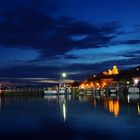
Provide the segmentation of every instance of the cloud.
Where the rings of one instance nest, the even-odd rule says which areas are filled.
[[[79,57],[74,55],[68,54],[67,54],[63,56],[65,57],[63,58],[68,59],[77,59]]]
[[[135,65],[139,65],[139,62],[140,56],[138,56],[136,57],[127,59],[123,59],[123,62],[121,59],[119,60],[111,60],[98,63],[90,64],[80,63],[75,64],[71,64],[61,67],[63,66],[52,66],[46,65],[48,66],[31,65],[27,65],[27,64],[10,67],[4,68],[2,69],[1,67],[0,72],[0,76],[3,77],[22,77],[27,78],[25,77],[38,78],[42,77],[45,78],[54,78],[59,79],[61,73],[64,72],[68,73],[68,79],[83,79],[90,75],[91,74],[95,74],[99,72],[101,72],[113,66],[113,65],[117,65],[120,69],[123,69],[127,67]]]
[[[132,59],[132,58],[136,58],[140,57],[140,50],[136,50],[138,51],[129,52],[125,54],[123,54],[124,57],[128,57]]]
[[[123,68],[128,65],[139,64],[139,58],[138,51],[134,52],[126,50],[129,48],[123,49],[118,49],[119,45],[129,45],[133,47],[140,44],[140,39],[126,39],[126,36],[123,42],[119,37],[120,35],[124,36],[126,32],[122,31],[122,28],[118,22],[114,22],[95,25],[84,21],[80,21],[74,18],[66,16],[61,17],[53,16],[53,13],[60,9],[55,5],[50,2],[46,2],[45,0],[28,0],[20,1],[16,0],[12,1],[8,0],[8,4],[6,1],[1,1],[0,10],[0,46],[24,49],[29,48],[29,50],[37,50],[37,59],[36,57],[32,60],[18,61],[14,60],[12,64],[12,61],[9,66],[0,69],[0,75],[8,77],[44,77],[59,78],[61,72],[65,71],[69,73],[70,77],[76,79],[80,79],[85,77],[89,75],[89,73],[96,73],[104,70],[109,67],[113,65],[117,65]],[[92,50],[91,53],[87,52],[87,58],[91,62],[87,64],[84,60],[86,55],[85,50]],[[112,55],[117,59],[110,60]],[[118,60],[121,56],[127,59],[123,59]],[[108,53],[106,52],[107,48],[111,51]],[[54,66],[49,65],[49,62],[53,64]],[[83,50],[84,55],[82,55],[81,50]],[[64,65],[64,60],[65,62],[68,65]],[[96,51],[91,49],[99,49]],[[103,51],[101,53],[97,51]],[[34,55],[30,53],[29,55]]]
[[[60,17],[54,18],[51,14],[53,8],[49,10],[49,7],[54,7],[47,4],[46,2],[47,10],[42,10],[44,1],[39,2],[30,0],[31,1],[26,1],[21,4],[16,1],[10,5],[9,3],[8,7],[8,11],[1,7],[0,16],[1,14],[0,25],[0,45],[11,47],[20,47],[27,48],[36,49],[40,52],[40,57],[44,58],[53,57],[57,55],[63,55],[69,51],[74,49],[89,48],[96,48],[108,46],[108,45],[117,34],[119,31],[120,26],[115,22],[110,23],[102,25],[96,25],[90,24],[86,22],[80,21],[70,17]],[[77,36],[85,36],[80,39],[72,39]]]

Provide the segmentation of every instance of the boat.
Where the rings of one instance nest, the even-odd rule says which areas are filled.
[[[71,91],[71,87],[67,87],[65,83],[61,81],[60,80],[59,86],[55,87],[51,87],[46,90],[44,90],[44,95],[60,95],[69,94],[73,91]]]
[[[140,92],[138,87],[129,87],[128,90],[128,98],[131,99],[139,99],[140,95],[139,92]]]
[[[79,89],[79,95],[83,96],[85,93],[85,89],[81,89],[83,88]]]
[[[58,92],[59,96],[61,94],[65,94],[66,92],[66,88],[64,87],[59,87]]]
[[[110,97],[117,97],[118,88],[116,87],[110,87],[109,89],[109,93]]]
[[[55,88],[49,88],[44,90],[44,95],[57,95],[58,94],[58,90]]]
[[[72,91],[70,86],[69,88],[65,83],[61,82],[60,83],[58,89],[58,93],[59,95],[64,94],[71,94]]]
[[[105,96],[105,89],[101,89],[100,91],[100,95],[103,96]]]

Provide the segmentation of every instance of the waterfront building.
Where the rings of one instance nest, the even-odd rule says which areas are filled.
[[[103,72],[103,75],[115,75],[119,74],[119,68],[118,70],[117,66],[113,66],[113,68],[112,69],[108,69],[108,71]]]

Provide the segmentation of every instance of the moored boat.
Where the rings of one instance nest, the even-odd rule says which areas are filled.
[[[58,94],[58,90],[57,89],[49,88],[44,90],[44,95],[57,95]]]
[[[138,87],[129,87],[128,90],[128,98],[131,99],[139,99],[140,95],[139,92],[140,92]]]

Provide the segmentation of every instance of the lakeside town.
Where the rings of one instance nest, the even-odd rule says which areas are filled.
[[[57,85],[48,87],[46,83],[46,86],[17,86],[11,85],[5,86],[2,84],[0,84],[0,95],[3,96],[10,96],[14,95],[16,96],[20,95],[25,96],[35,96],[54,95],[72,94],[77,95],[93,95],[108,96],[112,96],[117,97],[119,93],[120,94],[127,95],[131,92],[132,98],[139,98],[140,84],[140,66],[136,67],[126,70],[119,70],[117,66],[113,66],[112,68],[100,73],[94,74],[90,76],[85,80],[81,81],[68,82],[68,80],[66,80],[66,73],[62,73],[59,83]]]

